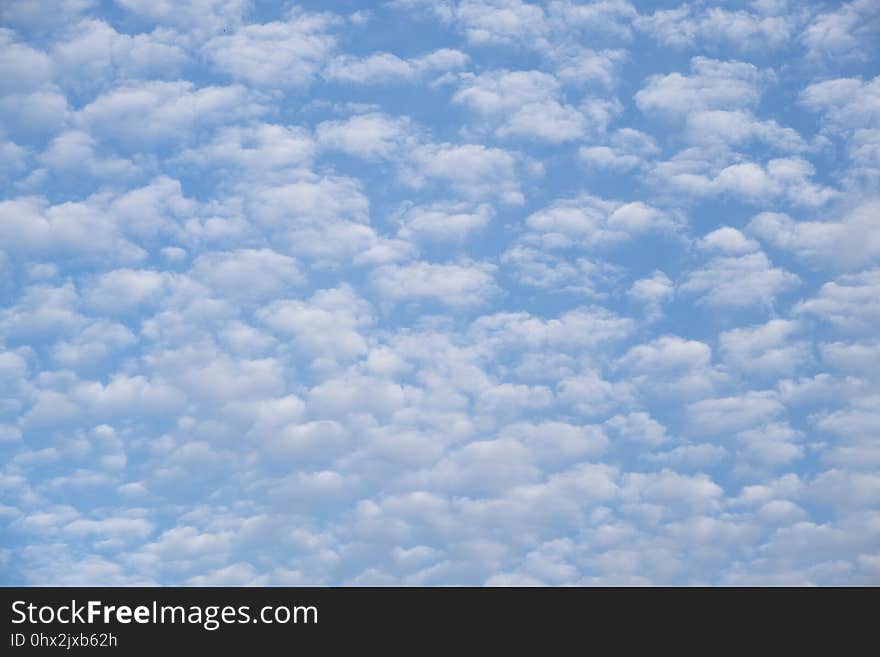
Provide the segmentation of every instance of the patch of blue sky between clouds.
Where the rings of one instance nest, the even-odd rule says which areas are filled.
[[[880,105],[880,2],[781,0],[686,2],[463,0],[285,4],[240,0],[65,0],[55,3],[7,0],[0,11],[0,577],[3,584],[580,584],[880,584]]]

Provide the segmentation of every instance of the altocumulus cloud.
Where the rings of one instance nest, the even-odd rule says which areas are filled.
[[[60,2],[48,13],[26,0],[5,0],[0,16],[0,568],[3,584],[880,584],[880,141],[877,0],[688,2],[470,0],[365,2],[341,9],[312,2],[276,8],[243,0]]]

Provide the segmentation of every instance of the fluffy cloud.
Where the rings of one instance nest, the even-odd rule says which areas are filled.
[[[453,306],[468,306],[482,303],[498,291],[493,278],[494,267],[488,265],[466,264],[436,264],[420,262],[406,265],[381,267],[375,270],[372,279],[372,285],[383,300],[398,302],[413,300],[434,300]]]
[[[510,152],[499,148],[487,147],[481,144],[468,144],[458,145],[442,143],[420,145],[411,152],[401,173],[402,180],[408,185],[417,189],[433,182],[449,185],[454,191],[473,199],[495,197],[507,204],[521,204],[523,199],[518,180],[518,159]]]
[[[586,117],[574,107],[560,102],[560,85],[554,77],[538,71],[497,71],[476,75],[464,75],[460,90],[453,96],[453,101],[469,107],[485,119],[497,125],[494,133],[500,137],[522,137],[557,143],[580,137],[586,128]]]
[[[720,256],[711,260],[702,268],[692,272],[680,286],[681,291],[698,295],[697,303],[718,307],[740,308],[758,304],[771,307],[777,295],[796,286],[799,282],[797,275],[774,266],[762,251],[739,256]]]
[[[880,26],[876,14],[876,6],[873,0],[855,0],[845,3],[831,11],[819,13],[802,33],[801,38],[811,57],[826,58],[861,59],[865,57],[864,48],[872,38],[880,34]]]
[[[665,212],[642,202],[625,203],[605,200],[585,195],[577,198],[555,201],[551,205],[528,216],[525,223],[546,244],[560,246],[579,244],[590,247],[623,241],[641,233],[672,231],[676,229],[676,221]]]
[[[243,25],[230,34],[217,35],[204,44],[202,51],[218,70],[238,80],[244,80],[260,87],[281,88],[306,84],[316,75],[333,49],[336,40],[327,31],[336,21],[330,15],[305,13],[294,10],[286,21],[263,24]]]
[[[880,221],[880,202],[868,201],[857,206],[839,221],[796,221],[787,215],[778,213],[763,213],[754,217],[748,224],[749,231],[779,249],[792,252],[803,259],[830,263],[843,268],[851,269],[876,262],[880,254],[879,232],[877,226]]]
[[[7,0],[0,37],[0,417],[0,561],[9,584],[455,585],[494,584],[870,584],[878,582],[878,402],[880,379],[877,176],[879,168],[874,0],[855,0],[819,7],[774,0],[634,6],[630,1],[416,0],[317,10],[238,1],[62,0],[48,12],[33,0]]]
[[[440,49],[425,55],[408,59],[403,59],[391,53],[376,53],[360,58],[347,55],[338,56],[327,65],[324,75],[327,79],[338,83],[359,84],[377,84],[399,82],[414,82],[425,76],[463,68],[468,62],[468,56],[460,51],[452,49]]]
[[[696,57],[691,60],[689,76],[678,72],[650,77],[642,89],[635,94],[635,102],[642,113],[678,116],[697,110],[730,110],[754,106],[759,101],[763,73],[752,64],[736,61],[721,61],[703,57]]]
[[[695,10],[691,5],[684,4],[675,9],[659,10],[650,15],[640,17],[636,22],[637,26],[665,45],[681,49],[691,47],[698,41],[713,47],[730,46],[738,50],[757,51],[767,48],[781,48],[791,39],[798,21],[798,17],[785,14],[779,15],[741,10],[732,11],[718,7],[709,7]]]
[[[76,122],[104,139],[135,144],[142,147],[177,139],[185,139],[189,133],[199,127],[239,119],[253,118],[266,112],[258,96],[244,87],[238,86],[197,88],[193,83],[186,81],[152,81],[130,84],[115,88],[96,98],[77,113]]]
[[[379,113],[370,113],[354,116],[345,120],[324,121],[317,126],[316,131],[317,142],[322,148],[339,151],[368,159],[387,158],[398,154],[399,150],[407,143],[410,131],[409,121],[405,118],[396,119]]]

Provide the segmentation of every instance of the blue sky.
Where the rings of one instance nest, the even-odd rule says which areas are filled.
[[[0,580],[4,584],[301,585],[880,584],[880,51],[880,3],[779,0],[688,2],[465,0],[279,4],[241,0],[59,0],[6,0],[0,17]]]

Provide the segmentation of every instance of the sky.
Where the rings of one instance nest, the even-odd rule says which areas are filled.
[[[0,15],[0,585],[879,585],[880,565],[880,1],[763,0],[716,2],[417,0],[283,3],[240,0],[4,0]]]

